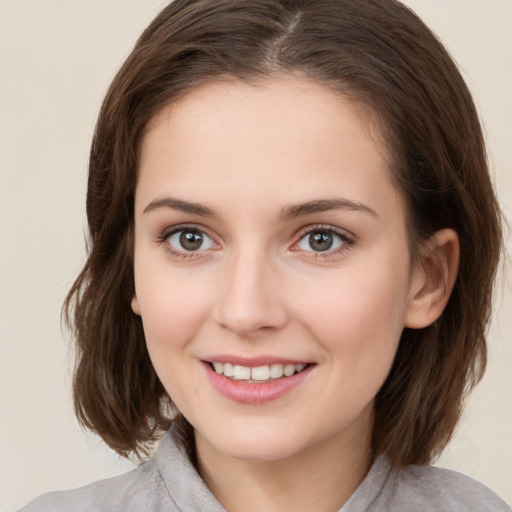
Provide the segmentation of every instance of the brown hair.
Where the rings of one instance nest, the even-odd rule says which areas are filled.
[[[297,73],[347,95],[365,106],[379,119],[392,159],[391,171],[406,200],[412,255],[420,242],[442,228],[454,228],[460,237],[461,251],[459,274],[446,310],[435,323],[421,330],[404,329],[392,371],[375,399],[373,456],[386,452],[394,466],[429,463],[447,443],[456,427],[465,394],[481,378],[486,362],[485,330],[489,319],[494,278],[501,250],[500,214],[488,171],[483,137],[474,104],[460,73],[441,43],[413,12],[395,0],[174,0],[157,17],[144,32],[112,83],[101,109],[91,149],[87,201],[90,241],[88,261],[67,296],[64,310],[76,336],[78,351],[74,382],[75,409],[79,419],[121,454],[148,452],[151,443],[172,424],[168,412],[170,401],[149,360],[140,318],[131,312],[130,302],[134,291],[133,262],[133,212],[139,149],[146,125],[158,111],[200,84],[227,78],[250,81],[282,73]],[[185,431],[191,427],[181,418]]]

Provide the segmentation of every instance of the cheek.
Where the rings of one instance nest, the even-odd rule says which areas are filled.
[[[200,396],[200,388],[189,370],[189,364],[194,361],[193,351],[194,342],[208,312],[208,294],[192,285],[190,280],[181,279],[178,275],[170,275],[165,272],[155,272],[156,276],[141,273],[136,281],[137,297],[140,305],[141,315],[148,352],[157,375],[175,404],[186,404],[192,396]]]
[[[308,313],[310,331],[318,344],[322,346],[327,365],[330,369],[325,389],[333,390],[330,406],[340,411],[342,421],[358,413],[366,406],[370,406],[386,379],[393,364],[403,328],[402,314],[404,310],[390,299],[389,291],[396,288],[392,283],[381,282],[378,287],[375,281],[365,284],[359,278],[357,286],[350,287],[347,293],[341,293],[345,288],[341,286],[331,289],[328,293],[320,294],[311,301]]]
[[[192,340],[208,314],[211,298],[210,294],[205,286],[199,286],[197,280],[190,279],[186,272],[173,272],[168,268],[160,268],[155,265],[146,267],[137,272],[136,266],[136,289],[139,306],[148,348],[152,352],[171,352],[182,349]]]
[[[321,328],[327,335],[335,337],[341,332],[365,333],[374,332],[386,332],[403,326],[403,315],[405,308],[407,289],[391,276],[377,276],[369,272],[364,277],[360,274],[354,275],[343,273],[339,279],[331,278],[322,286],[310,287],[309,293],[303,295],[298,301],[299,307],[304,311],[304,315]]]
[[[301,317],[313,336],[329,355],[333,365],[337,365],[345,373],[371,375],[376,372],[380,374],[379,379],[385,377],[394,359],[404,324],[404,317],[408,294],[408,275],[406,271],[394,272],[391,264],[354,269],[342,269],[337,276],[333,275],[321,286],[313,288],[309,286],[309,293],[303,295],[297,304],[303,313]]]

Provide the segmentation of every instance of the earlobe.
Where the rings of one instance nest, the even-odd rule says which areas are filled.
[[[131,301],[131,306],[132,310],[136,315],[140,316],[140,308],[136,293],[134,291],[134,294]]]
[[[406,327],[417,329],[426,327],[439,318],[445,308],[454,286],[458,270],[460,249],[458,234],[452,229],[444,229],[435,233],[424,247],[420,262],[416,264],[411,279],[411,293],[405,316],[404,325]]]

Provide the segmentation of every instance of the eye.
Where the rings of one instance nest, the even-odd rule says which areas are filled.
[[[212,248],[214,245],[214,241],[202,231],[196,228],[185,228],[176,230],[166,237],[168,243],[174,251],[181,252],[195,252]]]
[[[309,230],[302,235],[297,245],[298,249],[303,251],[319,253],[336,252],[336,250],[348,245],[351,245],[355,242],[346,234],[329,227],[330,228],[314,228]]]

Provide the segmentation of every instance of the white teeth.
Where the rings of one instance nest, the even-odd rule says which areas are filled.
[[[270,369],[268,365],[264,366],[254,367],[251,370],[251,379],[255,380],[260,381],[268,380],[270,377]]]
[[[283,371],[284,375],[288,377],[294,374],[295,372],[295,365],[288,364],[290,365],[285,365]]]
[[[233,375],[234,379],[239,380],[249,380],[251,377],[251,369],[252,368],[243,366],[237,365],[235,365],[233,369]]]
[[[234,375],[234,366],[230,363],[224,363],[224,375],[228,377],[233,377]]]
[[[273,378],[281,378],[283,375],[283,368],[284,368],[282,364],[272,364],[270,367],[270,377]]]
[[[273,379],[278,379],[284,376],[289,377],[304,370],[307,365],[305,364],[300,364],[296,365],[290,364],[284,365],[280,364],[264,365],[256,367],[248,367],[229,363],[213,362],[212,364],[216,373],[238,380],[267,381]]]

